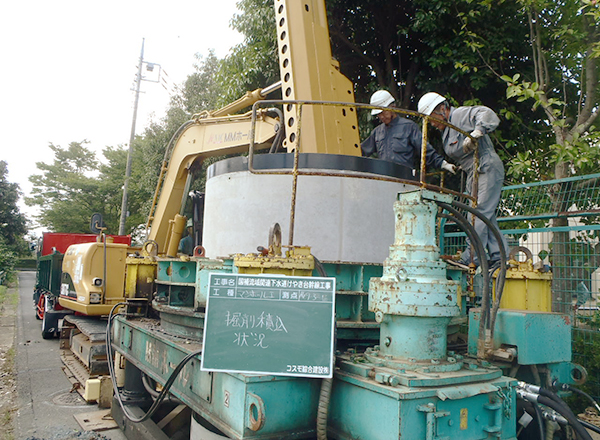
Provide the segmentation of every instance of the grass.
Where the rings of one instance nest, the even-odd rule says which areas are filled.
[[[6,350],[3,361],[0,364],[0,388],[9,388],[14,390],[15,384],[15,364],[16,350],[12,346]],[[0,440],[15,440],[13,426],[13,418],[16,410],[12,402],[4,402],[4,404],[0,404],[1,411],[0,412]],[[18,293],[15,289],[9,292],[7,286],[0,286],[0,315],[5,313],[7,307],[12,308],[18,304]],[[14,395],[14,392],[10,394]]]
[[[16,292],[8,293],[8,289],[6,286],[0,285],[0,306],[4,305],[5,304],[9,306],[16,306],[18,303],[18,292]]]

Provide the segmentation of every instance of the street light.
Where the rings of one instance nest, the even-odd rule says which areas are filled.
[[[147,62],[143,60],[144,52],[144,47],[145,39],[143,39],[137,74],[136,73],[134,107],[127,158],[125,180],[123,188],[123,194],[119,230],[119,235],[125,235],[125,225],[127,216],[128,194],[128,186],[131,173],[131,169],[133,149],[133,144],[134,140],[137,115],[141,83],[142,81],[146,81],[158,83],[160,80],[162,69],[160,64]],[[144,65],[146,66],[146,70],[150,72],[154,71],[155,67],[158,67],[158,77],[156,80],[145,78],[142,74],[142,70]]]

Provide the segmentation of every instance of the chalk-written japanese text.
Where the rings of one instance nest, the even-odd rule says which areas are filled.
[[[234,344],[241,346],[250,346],[248,343],[249,339],[253,347],[264,348],[262,349],[268,348],[268,345],[265,345],[264,341],[265,337],[265,333],[257,333],[251,332],[249,333],[241,332],[239,333],[235,333]]]
[[[249,314],[238,312],[233,312],[227,311],[226,313],[225,322],[227,327],[235,327],[249,329],[262,329],[274,332],[282,332],[289,333],[281,317],[272,315],[271,313],[262,312],[258,315]]]

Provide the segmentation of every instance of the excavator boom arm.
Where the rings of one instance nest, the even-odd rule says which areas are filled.
[[[166,171],[155,211],[151,220],[151,228],[148,238],[157,243],[159,253],[164,254],[173,240],[170,236],[170,224],[181,211],[186,195],[186,182],[191,168],[194,162],[203,160],[208,157],[242,153],[248,150],[248,146],[251,142],[252,122],[251,113],[240,115],[198,119],[183,131],[177,140],[169,158]],[[254,138],[255,148],[264,148],[269,146],[268,142],[273,139],[279,126],[279,121],[260,113],[255,122]]]

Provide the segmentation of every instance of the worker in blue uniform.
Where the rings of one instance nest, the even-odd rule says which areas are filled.
[[[187,255],[192,255],[194,250],[193,227],[193,223],[192,219],[188,219],[186,224],[187,234],[185,237],[180,240],[178,248],[178,252]]]
[[[420,157],[422,138],[421,130],[415,122],[399,116],[394,112],[389,110],[373,109],[370,114],[376,115],[381,123],[375,128],[367,139],[362,142],[361,147],[363,156],[370,156],[377,153],[379,159],[397,163],[414,170],[414,155]],[[426,162],[427,166],[445,170],[453,174],[457,171],[456,166],[445,161],[443,157],[435,151],[431,145],[427,144]],[[395,98],[386,90],[379,90],[371,96],[370,105],[394,108]]]
[[[431,125],[441,131],[445,153],[467,174],[466,189],[471,195],[474,172],[474,153],[477,142],[479,158],[477,200],[477,209],[497,227],[496,210],[500,199],[504,178],[504,169],[503,164],[496,152],[488,134],[496,129],[500,121],[495,112],[486,106],[463,106],[456,108],[452,107],[444,97],[434,92],[429,92],[420,99],[418,105],[418,111],[426,115],[430,115],[447,122],[470,134],[476,141],[441,123],[430,120]],[[507,253],[507,244],[503,236],[503,242],[499,244],[493,234],[483,221],[476,219],[475,228],[492,264],[500,260],[500,246],[504,247]],[[469,244],[461,255],[460,262],[466,264],[473,262],[477,265],[476,257],[471,258],[470,245]]]

